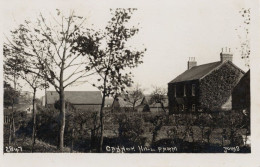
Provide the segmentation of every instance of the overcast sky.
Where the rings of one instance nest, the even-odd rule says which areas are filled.
[[[11,28],[27,19],[33,19],[41,12],[45,13],[54,12],[56,8],[66,11],[74,9],[77,14],[88,18],[88,25],[94,24],[98,28],[103,28],[106,24],[110,17],[109,13],[109,8],[122,7],[135,7],[139,9],[134,13],[132,23],[135,24],[140,23],[140,32],[133,41],[134,46],[144,46],[148,49],[144,57],[144,63],[134,70],[134,81],[146,89],[146,94],[152,90],[152,85],[167,88],[167,83],[186,70],[189,57],[195,57],[198,65],[218,61],[220,60],[221,47],[229,47],[233,53],[233,62],[244,71],[248,70],[245,66],[245,62],[241,58],[239,52],[236,48],[239,48],[239,40],[235,29],[242,25],[242,21],[239,12],[242,8],[248,8],[252,4],[247,4],[245,0],[220,0],[216,1],[202,0],[166,1],[159,1],[151,0],[149,1],[132,1],[128,3],[119,1],[102,1],[98,4],[93,1],[57,1],[54,3],[51,1],[17,1],[7,2],[4,8],[2,8],[2,16],[4,21],[3,30],[6,35]],[[66,90],[80,90],[84,91],[96,89],[87,84],[75,87],[70,87]],[[42,90],[36,95],[39,97],[45,94]],[[24,90],[30,90],[25,85]]]

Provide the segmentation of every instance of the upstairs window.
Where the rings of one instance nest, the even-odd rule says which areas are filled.
[[[184,96],[186,96],[186,85],[184,85],[184,91],[183,89],[184,93]]]
[[[195,104],[192,104],[192,112],[196,112],[195,111],[196,107],[195,109]]]
[[[192,84],[192,96],[195,96],[195,84]]]

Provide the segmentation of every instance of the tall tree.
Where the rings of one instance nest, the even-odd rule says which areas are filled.
[[[88,62],[87,58],[80,55],[74,55],[71,49],[77,35],[80,34],[86,20],[85,18],[75,15],[73,10],[68,16],[66,16],[58,10],[54,17],[51,13],[48,19],[41,14],[40,15],[35,22],[25,20],[25,23],[18,26],[18,28],[11,32],[11,38],[6,43],[9,50],[13,50],[18,54],[30,59],[32,66],[26,72],[37,74],[51,84],[59,94],[60,104],[60,132],[59,136],[60,140],[58,147],[63,152],[64,141],[65,119],[65,97],[64,92],[67,87],[74,84],[78,84],[86,81],[86,77],[93,74],[88,66]],[[38,69],[42,72],[39,73],[34,69]]]
[[[35,142],[36,136],[36,114],[37,116],[36,93],[38,89],[41,89],[47,87],[46,83],[47,84],[39,74],[41,73],[41,70],[38,69],[33,71],[36,73],[26,73],[27,69],[30,69],[30,61],[29,63],[25,69],[25,71],[21,71],[20,75],[23,80],[27,82],[27,83],[33,91],[32,106],[33,104],[32,112],[33,116],[32,117],[33,121],[32,136],[32,145],[31,150],[33,153],[34,149]],[[32,68],[31,70],[33,70]]]
[[[241,25],[237,28],[236,29],[240,44],[239,52],[241,53],[241,58],[245,60],[245,67],[246,65],[249,69],[250,68],[250,64],[249,60],[250,56],[250,25],[251,19],[250,10],[251,12],[250,8],[247,9],[243,8],[238,12],[241,14],[242,20]]]
[[[12,136],[14,140],[15,134],[15,120],[14,114],[15,116],[14,109],[14,105],[18,103],[19,91],[16,91],[8,82],[4,81],[4,108],[9,108],[11,105],[12,109],[11,117],[8,116],[7,118],[9,123],[10,123],[9,128],[9,145],[11,145],[12,140]]]
[[[12,132],[13,140],[15,140],[15,136],[16,131],[15,124],[15,120],[14,116],[15,112],[14,106],[19,95],[20,94],[18,88],[20,86],[18,83],[19,74],[22,68],[22,66],[24,59],[23,59],[17,54],[13,54],[13,52],[8,49],[6,45],[5,44],[3,48],[4,60],[4,73],[5,81],[8,81],[12,83],[13,85],[13,87],[12,94],[10,94],[12,110],[11,119],[12,122],[10,126],[10,135]],[[11,139],[11,134],[10,137]],[[12,127],[12,131],[11,129]]]
[[[102,91],[102,103],[99,115],[101,131],[98,152],[102,152],[103,141],[104,125],[104,115],[103,110],[105,102],[105,98],[109,96],[115,97],[119,94],[132,84],[132,78],[131,69],[136,67],[142,63],[142,58],[144,54],[145,50],[136,50],[126,45],[129,39],[135,35],[139,30],[136,26],[129,28],[126,25],[130,19],[133,13],[137,9],[125,9],[119,8],[114,10],[110,10],[113,16],[106,27],[104,31],[100,31],[90,30],[85,33],[84,36],[79,36],[77,43],[74,48],[75,52],[77,52],[81,55],[88,57],[93,67],[100,77],[97,80],[99,84],[92,84]]]
[[[32,88],[33,92],[33,97],[32,101],[33,109],[33,115],[32,119],[33,119],[32,138],[32,146],[31,151],[33,152],[35,142],[36,128],[36,102],[35,104],[36,98],[36,92],[38,88],[41,88],[46,86],[44,81],[42,77],[40,76],[41,72],[41,70],[39,69],[34,69],[30,67],[34,67],[33,60],[29,59],[32,57],[26,57],[26,59],[24,59],[25,57],[21,55],[17,55],[16,51],[11,49],[5,52],[4,53],[6,58],[5,65],[7,68],[5,69],[11,69],[19,67],[19,71],[16,72],[16,75],[20,77],[22,79]],[[18,58],[19,60],[19,65],[13,66],[16,62]],[[28,73],[28,71],[32,71],[35,73]],[[7,48],[6,46],[3,48]]]

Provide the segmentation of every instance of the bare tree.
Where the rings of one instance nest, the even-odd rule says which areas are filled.
[[[32,120],[33,118],[33,122],[32,137],[32,146],[31,150],[33,153],[34,149],[35,142],[36,136],[36,118],[37,110],[36,99],[36,95],[37,89],[41,89],[41,88],[45,87],[45,83],[39,75],[32,73],[27,74],[21,73],[21,78],[23,78],[33,90],[33,97],[32,101],[33,109],[32,115],[33,114]],[[39,70],[38,73],[40,72]]]
[[[55,16],[50,13],[50,19],[46,19],[41,13],[36,22],[26,21],[25,19],[25,23],[18,26],[18,28],[11,32],[11,38],[5,43],[9,50],[13,50],[18,54],[30,59],[32,66],[25,72],[37,74],[51,84],[59,94],[60,102],[60,123],[59,146],[60,151],[63,151],[64,141],[65,117],[65,97],[64,92],[67,87],[74,84],[78,84],[86,81],[86,77],[93,74],[89,67],[87,58],[73,53],[71,49],[78,35],[80,34],[86,19],[75,15],[73,10],[70,12],[69,16],[66,16],[58,10]],[[42,72],[40,73],[34,70],[38,69]]]
[[[97,30],[92,30],[80,37],[79,36],[77,44],[74,49],[81,54],[89,58],[92,65],[99,76],[97,81],[101,84],[92,84],[102,91],[102,103],[99,116],[101,129],[100,131],[99,152],[102,152],[103,141],[104,125],[104,115],[103,110],[105,102],[105,98],[111,96],[115,97],[123,91],[132,84],[132,80],[131,69],[136,67],[142,62],[141,58],[143,57],[145,50],[136,50],[131,48],[126,45],[127,41],[139,31],[139,29],[135,27],[128,28],[126,25],[130,19],[132,14],[135,9],[118,9],[114,10],[111,10],[113,16],[106,27],[104,31]]]
[[[42,70],[36,69],[31,69],[32,65],[33,66],[32,62],[34,61],[27,59],[22,59],[25,57],[21,56],[17,55],[18,54],[14,51],[16,50],[10,50],[5,52],[6,62],[6,68],[7,66],[10,68],[15,68],[19,67],[19,71],[16,72],[16,76],[17,75],[22,79],[32,88],[33,92],[33,97],[32,101],[33,109],[33,115],[32,120],[33,118],[32,142],[32,146],[31,151],[33,152],[35,142],[36,130],[36,102],[35,104],[36,98],[36,92],[38,88],[41,88],[46,86],[44,81],[43,78],[40,77],[41,71]],[[19,59],[19,65],[12,66],[16,63],[16,61],[17,59]],[[29,70],[34,71],[34,73],[30,73],[26,72]]]
[[[141,89],[139,84],[137,84],[135,85],[128,90],[126,94],[122,95],[125,100],[126,101],[132,105],[132,110],[135,111],[135,108],[138,102],[142,101],[143,97],[144,99],[143,89]]]
[[[155,85],[153,92],[151,94],[151,98],[149,102],[150,104],[153,103],[157,103],[161,104],[161,106],[164,112],[166,113],[166,110],[164,104],[166,101],[167,90],[164,88],[156,87]]]

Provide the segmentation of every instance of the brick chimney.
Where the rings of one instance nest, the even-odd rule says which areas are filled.
[[[233,56],[232,52],[231,54],[231,49],[226,47],[227,48],[222,48],[222,52],[220,54],[220,58],[221,62],[230,61],[232,62]]]
[[[197,62],[195,61],[195,57],[189,57],[188,66],[188,70],[195,66],[197,66]]]

